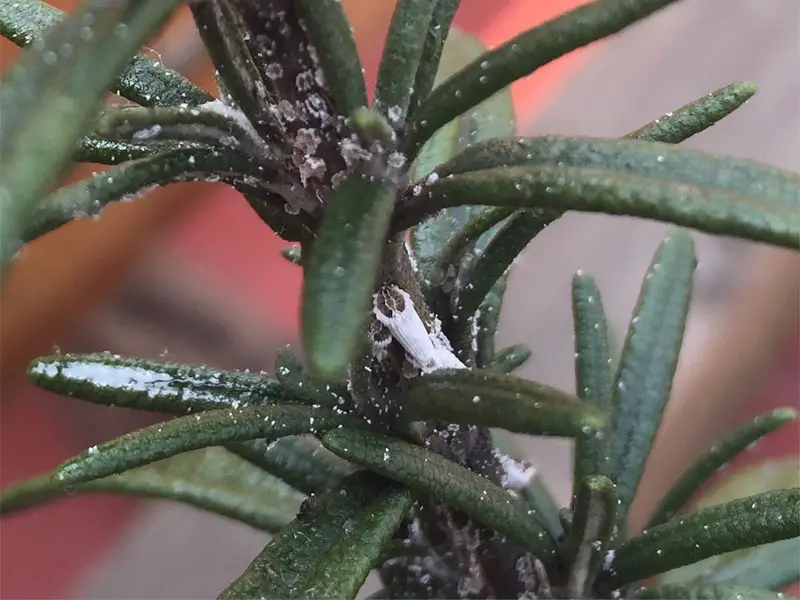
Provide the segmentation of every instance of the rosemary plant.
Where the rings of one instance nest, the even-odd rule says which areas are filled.
[[[177,0],[87,0],[72,17],[36,0],[0,3],[0,33],[27,48],[0,85],[0,206],[2,210],[2,264],[7,265],[22,245],[74,219],[97,214],[108,204],[178,180],[223,181],[238,190],[270,229],[293,244],[284,255],[303,269],[302,322],[303,359],[283,350],[276,359],[274,377],[100,354],[51,356],[33,361],[28,376],[43,388],[92,402],[169,413],[175,418],[91,448],[37,479],[8,486],[0,501],[3,515],[70,493],[114,492],[174,499],[245,522],[275,535],[221,598],[354,598],[373,568],[383,580],[379,598],[768,598],[799,576],[797,563],[776,572],[773,562],[747,577],[658,586],[658,574],[720,554],[796,538],[800,532],[800,490],[784,488],[683,515],[680,511],[704,481],[742,449],[797,416],[790,408],[766,414],[720,443],[693,466],[657,506],[645,531],[628,532],[625,523],[670,392],[690,301],[695,260],[692,237],[682,228],[663,240],[645,279],[619,362],[612,370],[602,297],[591,276],[579,272],[573,279],[577,396],[509,374],[531,355],[524,346],[496,350],[494,338],[509,269],[521,249],[567,211],[601,212],[667,221],[679,226],[797,249],[800,244],[800,176],[749,161],[680,149],[674,145],[721,120],[754,94],[753,85],[733,83],[618,139],[515,137],[507,85],[574,49],[615,33],[671,4],[671,0],[596,0],[517,36],[490,52],[451,25],[459,0],[398,0],[370,104],[347,18],[338,0],[192,0],[187,3],[218,73],[218,99],[135,51],[182,4]],[[502,438],[504,431],[575,439],[574,488],[569,507],[561,507]],[[113,166],[88,180],[52,191],[60,175],[76,160]],[[130,105],[103,106],[108,90],[131,101]]]

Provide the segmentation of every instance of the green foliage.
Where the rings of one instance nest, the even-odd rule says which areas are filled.
[[[706,479],[743,449],[796,416],[795,411],[778,410],[733,433],[698,461],[660,502],[646,531],[630,536],[624,527],[671,388],[689,307],[695,258],[690,234],[677,231],[664,240],[644,281],[618,366],[612,363],[607,318],[592,276],[580,273],[573,279],[577,396],[509,375],[532,355],[522,344],[497,351],[494,342],[510,267],[544,227],[571,210],[630,215],[797,249],[800,244],[800,176],[748,161],[685,150],[674,145],[718,122],[755,93],[750,83],[731,84],[617,140],[557,137],[516,138],[509,84],[580,46],[608,36],[672,3],[668,0],[597,0],[528,31],[490,52],[451,25],[459,0],[398,0],[379,73],[374,105],[370,109],[353,38],[340,3],[333,0],[204,0],[189,7],[218,72],[219,101],[135,51],[177,7],[176,2],[90,0],[70,18],[38,1],[0,4],[0,33],[27,48],[0,87],[0,217],[4,268],[21,244],[154,186],[187,180],[220,180],[241,192],[260,219],[293,246],[282,254],[303,269],[302,328],[305,360],[284,349],[277,354],[274,377],[98,354],[44,357],[31,363],[28,377],[38,386],[85,401],[169,414],[173,418],[91,448],[38,478],[12,484],[0,495],[0,513],[12,513],[74,492],[136,494],[184,502],[276,534],[245,572],[222,593],[223,598],[354,598],[372,568],[383,578],[381,597],[606,597],[771,598],[773,589],[800,576],[784,559],[800,535],[800,499],[797,488],[763,491],[683,515],[677,514]],[[574,493],[569,508],[559,507],[533,468],[518,461],[508,432],[574,438]],[[105,173],[54,192],[49,187],[76,160],[115,165]],[[100,110],[104,92],[113,90],[140,106]],[[720,560],[712,570],[682,571],[704,560]]]

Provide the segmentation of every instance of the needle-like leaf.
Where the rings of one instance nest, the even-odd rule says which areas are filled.
[[[716,555],[800,536],[800,488],[765,493],[735,500],[726,504],[707,508],[646,530],[622,544],[613,556],[608,569],[601,574],[602,589],[613,589]]]
[[[448,35],[451,31],[451,25],[461,0],[437,0],[431,18],[420,59],[415,75],[409,109],[408,116],[413,118],[413,113],[419,105],[430,93],[436,82],[442,80],[443,71],[446,70],[447,65],[442,65],[442,54],[447,41],[452,42],[452,37]],[[445,78],[452,73],[444,73]]]
[[[312,373],[323,379],[334,379],[340,377],[358,350],[363,334],[363,327],[370,308],[395,197],[395,187],[388,182],[368,179],[352,175],[332,192],[317,236],[305,261],[302,300],[302,329],[304,345]]]
[[[416,492],[427,494],[471,515],[477,520],[519,544],[545,562],[554,560],[555,554],[554,541],[523,500],[516,498],[486,479],[437,454],[403,441],[374,434],[370,432],[344,428],[324,434],[322,442],[327,448],[344,458],[406,485]]]
[[[574,326],[576,387],[578,396],[589,405],[595,406],[605,414],[610,414],[612,405],[612,370],[609,347],[609,334],[607,320],[600,293],[593,278],[579,271],[572,279],[572,302]],[[592,434],[578,436],[576,440],[573,481],[573,500],[579,495],[579,487],[586,476],[608,475],[611,436]]]
[[[407,507],[408,495],[400,487],[375,474],[362,471],[350,475],[340,487],[308,501],[293,522],[272,539],[241,576],[222,592],[219,599],[262,598],[287,598],[302,597],[305,591],[304,586],[316,569],[322,568],[330,553],[343,557],[345,553],[362,551],[371,556],[376,547],[373,542],[367,549],[356,546],[348,550],[342,547],[343,542],[366,543],[367,539],[357,540],[360,534],[365,533],[364,524],[370,524],[370,513],[375,513],[377,522],[385,526]],[[339,568],[349,570],[350,574],[361,573],[364,556],[360,556],[358,566],[339,563]],[[363,573],[364,577],[372,566],[371,562]],[[382,527],[368,528],[374,533]],[[379,531],[376,537],[381,538],[383,532]],[[340,582],[341,572],[336,578]],[[325,595],[319,597],[339,597]]]
[[[511,373],[523,365],[533,354],[532,350],[526,346],[522,345],[515,345],[503,349],[494,354],[493,358],[487,367],[490,370],[499,373]]]
[[[288,392],[305,403],[315,405],[346,410],[352,408],[353,401],[350,393],[345,385],[321,383],[310,376],[297,356],[287,347],[283,347],[276,352],[275,371],[277,379]]]
[[[112,476],[73,486],[64,486],[48,475],[8,486],[0,496],[0,514],[6,514],[66,495],[90,493],[106,493],[144,496],[178,501],[243,522],[256,528],[271,532],[277,531],[289,523],[296,513],[303,496],[279,480],[258,468],[220,448],[207,448],[176,456]]]
[[[130,100],[144,106],[174,106],[182,104],[199,105],[213,100],[212,96],[160,62],[137,54],[115,82],[110,85],[109,89]],[[19,46],[25,47],[42,38],[49,29],[64,19],[64,12],[40,0],[16,0],[0,3],[0,36],[7,38]]]
[[[356,109],[367,106],[367,93],[361,65],[350,25],[340,0],[295,0],[295,7],[299,15],[319,58],[327,85],[330,89],[338,113],[351,116]]]
[[[416,113],[409,148],[412,155],[441,127],[515,81],[556,59],[578,48],[615,33],[670,4],[674,0],[597,0],[569,12],[517,36],[495,49],[476,59],[461,71],[436,88]]]
[[[123,357],[101,353],[82,355],[56,355],[35,359],[28,368],[28,378],[34,384],[49,391],[94,403],[181,415],[215,409],[270,405],[285,402],[299,402],[298,398],[286,393],[279,382],[264,375],[250,373],[226,371],[205,367]]]
[[[164,23],[179,4],[178,0],[147,0],[112,2],[90,0],[73,16],[56,25],[39,44],[27,48],[4,76],[0,85],[0,193],[0,270],[4,268],[19,247],[32,208],[69,165],[77,143],[86,132],[105,92],[141,44]]]
[[[120,164],[90,178],[59,190],[41,200],[28,214],[19,237],[23,242],[27,243],[76,219],[99,215],[106,206],[115,201],[128,200],[156,186],[183,181],[241,177],[255,171],[257,167],[245,156],[217,149],[203,148],[199,149],[180,149]]]
[[[394,127],[399,127],[404,124],[415,82],[416,73],[421,61],[432,16],[439,0],[399,0],[396,5],[379,67],[375,91],[374,108],[389,120]]]
[[[794,600],[785,594],[751,587],[707,584],[699,584],[695,586],[669,585],[660,585],[633,591],[627,598],[642,600],[661,600],[669,598],[679,598],[689,600]]]
[[[603,557],[602,553],[607,547],[613,535],[615,527],[616,496],[614,483],[606,477],[592,475],[587,477],[578,484],[572,525],[565,543],[564,552],[571,567],[567,584],[567,598],[585,598],[600,569]]]
[[[676,144],[712,126],[739,108],[756,93],[757,89],[755,85],[744,82],[738,82],[727,85],[672,112],[666,114],[641,128],[634,131],[624,137],[645,141],[656,141]]]
[[[503,374],[481,371],[442,369],[415,379],[410,390],[402,397],[400,418],[405,421],[441,420],[451,423],[470,424],[501,428],[518,433],[574,437],[583,432],[603,432],[607,423],[603,413],[580,402],[577,398],[551,387]]]
[[[708,233],[729,235],[791,248],[800,247],[800,212],[794,202],[775,202],[760,193],[754,195],[658,177],[621,173],[614,169],[556,166],[538,166],[489,169],[438,180],[405,203],[393,225],[395,230],[407,228],[437,210],[453,206],[490,203],[494,205],[607,213],[659,220],[697,229]],[[794,192],[800,191],[799,183]]]
[[[231,442],[251,440],[257,438],[278,439],[282,437],[320,431],[353,421],[324,409],[299,406],[282,406],[214,410],[178,418],[129,433],[109,442],[92,448],[60,465],[53,476],[63,485],[74,485],[119,473],[188,451]]]
[[[396,484],[386,486],[378,492],[356,518],[343,524],[343,531],[334,545],[329,548],[324,557],[297,585],[298,597],[314,600],[321,598],[355,598],[370,572],[382,556],[386,545],[397,531],[411,507],[413,500],[409,488]]]
[[[626,339],[615,380],[612,402],[611,430],[613,434],[609,470],[618,488],[619,505],[617,514],[620,527],[624,532],[624,520],[632,502],[669,396],[681,346],[690,303],[693,277],[696,262],[693,240],[686,234],[676,233],[664,239],[656,254],[645,278]]]
[[[788,408],[781,408],[758,416],[750,423],[734,431],[695,462],[661,500],[651,516],[647,526],[652,527],[673,518],[686,503],[710,477],[740,453],[765,436],[782,426],[797,419],[798,414],[796,410]]]

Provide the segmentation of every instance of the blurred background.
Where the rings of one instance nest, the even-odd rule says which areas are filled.
[[[183,184],[161,189],[136,202],[112,207],[100,219],[74,223],[27,246],[14,266],[0,301],[0,479],[3,485],[48,470],[72,454],[160,417],[90,405],[37,390],[24,381],[24,368],[34,356],[55,352],[109,351],[231,368],[271,370],[275,349],[297,339],[300,271],[278,255],[285,244],[264,226],[237,193],[219,184]],[[521,132],[617,137],[728,82],[747,79],[761,87],[755,98],[719,125],[687,142],[694,148],[746,157],[794,170],[800,166],[800,8],[795,0],[684,0],[618,36],[563,58],[513,86]],[[798,343],[800,260],[790,253],[726,239],[698,236],[699,259],[693,308],[673,394],[632,518],[640,525],[650,506],[696,457],[734,426],[763,411],[782,405],[800,406],[800,347]],[[84,495],[11,516],[0,521],[0,597],[5,598],[211,598],[242,571],[266,541],[263,534],[227,520],[172,503]],[[534,348],[534,358],[521,374],[569,390],[573,387],[572,328],[569,289],[571,275],[580,268],[597,277],[619,349],[644,271],[667,227],[648,222],[571,213],[546,230],[525,252],[512,276],[500,327],[501,344],[524,343]],[[575,0],[463,0],[455,25],[480,37],[489,48],[582,2]],[[181,12],[145,52],[213,91],[213,72],[187,13]],[[369,80],[373,80],[394,0],[342,0],[352,22]],[[717,488],[756,465],[762,474],[799,460],[799,429],[790,425],[742,457]],[[566,503],[569,494],[570,444],[557,440],[525,439],[526,452],[553,491]],[[0,42],[0,67],[13,62],[17,49]],[[73,180],[100,168],[90,165],[75,169]],[[59,0],[51,3],[69,11],[76,0]]]

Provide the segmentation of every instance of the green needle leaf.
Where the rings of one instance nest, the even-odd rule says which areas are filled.
[[[357,108],[367,106],[367,93],[361,65],[350,25],[340,0],[295,0],[294,6],[300,17],[319,58],[326,81],[338,112],[344,115],[352,115]]]
[[[612,477],[617,484],[619,501],[618,516],[620,528],[624,531],[624,520],[632,502],[669,396],[681,346],[691,297],[693,275],[696,264],[693,241],[687,234],[676,233],[665,238],[656,254],[645,278],[623,350],[615,382],[611,423],[613,434],[609,467]]]
[[[389,120],[392,125],[397,128],[405,122],[417,71],[421,61],[433,12],[439,0],[398,0],[393,15],[379,67],[375,91],[374,108]]]
[[[197,105],[214,100],[212,96],[174,71],[165,67],[160,63],[137,53],[117,81],[108,87],[114,92],[132,101],[144,106],[173,106],[181,104]],[[46,3],[36,0],[15,0],[0,4],[0,35],[10,40],[19,46],[25,47],[42,38],[47,30],[63,20],[66,13]]]
[[[739,108],[756,93],[757,87],[753,84],[742,82],[737,82],[721,88],[678,109],[665,115],[637,130],[628,134],[627,138],[645,141],[656,141],[677,144],[702,131],[709,128]]]
[[[292,487],[306,494],[318,494],[338,486],[344,477],[353,472],[352,467],[326,450],[317,442],[306,437],[285,437],[275,441],[255,440],[247,442],[233,442],[225,444],[226,448],[253,464],[283,480]]]
[[[490,370],[499,373],[511,373],[527,362],[533,354],[532,350],[526,346],[522,345],[515,345],[503,349],[496,353],[487,367]]]
[[[575,337],[575,362],[576,386],[579,397],[589,405],[597,407],[605,414],[611,414],[612,400],[612,371],[609,347],[609,334],[607,320],[599,290],[593,278],[578,271],[572,279],[572,302]],[[579,495],[579,487],[586,476],[595,475],[607,475],[610,452],[610,436],[591,434],[579,436],[576,440],[573,487],[573,499]]]
[[[108,2],[100,0],[88,0],[76,14],[55,26],[41,42],[26,49],[0,82],[0,182],[0,268],[4,269],[19,247],[29,213],[44,193],[54,184],[69,165],[77,143],[86,132],[105,92],[139,46],[166,21],[179,4],[178,0],[139,0],[135,2]],[[3,2],[4,12],[9,3]]]
[[[296,519],[269,542],[244,573],[219,595],[221,599],[260,598],[289,598],[302,596],[307,577],[322,567],[332,551],[343,558],[342,540],[346,539],[355,541],[352,536],[357,536],[373,511],[384,526],[398,513],[407,500],[401,488],[372,473],[361,471],[348,477],[341,486],[307,502]],[[360,524],[359,531],[353,527],[356,523]]]
[[[564,535],[564,528],[559,517],[560,507],[550,490],[539,473],[533,473],[527,485],[518,490],[530,507],[534,509],[534,513],[547,529],[553,539],[560,541]],[[493,428],[491,434],[493,443],[499,453],[524,464],[524,458],[511,434],[503,429]]]
[[[412,156],[441,127],[515,81],[532,73],[537,69],[574,50],[604,37],[614,34],[635,22],[670,4],[673,0],[596,0],[523,33],[476,59],[465,68],[435,89],[416,113],[409,145]]]
[[[615,553],[609,569],[601,575],[603,589],[612,589],[716,555],[800,536],[800,488],[765,493],[735,500],[723,505],[711,507],[646,530],[623,544]]]
[[[278,531],[290,522],[296,513],[303,496],[279,480],[221,448],[207,448],[176,456],[119,474],[74,486],[62,486],[50,476],[40,477],[6,487],[0,497],[0,514],[6,514],[66,495],[90,493],[106,493],[142,496],[178,501],[243,522],[256,528],[270,532]]]
[[[395,197],[395,188],[387,182],[369,180],[360,176],[351,176],[332,192],[316,239],[311,247],[304,268],[304,280],[302,298],[302,334],[311,372],[323,379],[330,380],[341,376],[359,348],[364,324],[370,308]]]
[[[408,443],[369,432],[349,429],[342,429],[329,432],[322,437],[323,444],[333,452],[346,459],[406,485],[416,492],[432,495],[437,499],[469,514],[485,525],[506,536],[545,562],[552,561],[555,555],[554,541],[523,500],[514,497],[506,491],[487,480],[439,455]]]
[[[442,76],[443,68],[448,66],[441,64],[443,50],[448,40],[452,45],[452,38],[448,35],[451,31],[451,25],[460,4],[461,0],[437,0],[431,17],[416,73],[408,112],[410,118],[418,106],[429,95],[435,84]],[[448,73],[444,76],[448,76],[452,73]]]
[[[114,165],[138,159],[151,157],[157,154],[183,149],[208,150],[201,145],[174,141],[136,142],[104,139],[93,136],[86,136],[79,143],[78,149],[72,158],[77,162],[86,162],[110,165]]]
[[[278,380],[287,391],[304,403],[338,409],[350,409],[354,404],[346,385],[336,385],[321,383],[310,376],[296,355],[287,347],[283,347],[276,352],[275,371]]]
[[[78,183],[63,188],[44,198],[30,211],[20,237],[23,242],[27,243],[76,219],[99,215],[110,202],[132,199],[137,194],[147,191],[153,187],[180,181],[209,179],[214,176],[230,178],[256,169],[255,165],[249,164],[248,158],[231,152],[214,149],[181,149],[133,161],[126,162]]]
[[[544,166],[489,169],[439,180],[403,205],[393,225],[394,230],[403,230],[438,209],[461,205],[490,203],[499,206],[533,207],[624,215],[669,222],[715,234],[730,235],[796,249],[800,244],[800,211],[789,203],[776,203],[760,195],[752,196],[712,187],[673,181],[663,178],[621,173],[603,169]]]
[[[324,409],[298,406],[283,406],[279,407],[250,407],[242,409],[216,410],[181,417],[132,432],[104,444],[92,448],[60,465],[53,476],[61,485],[74,485],[119,473],[188,451],[230,442],[251,440],[257,438],[277,439],[282,437],[320,431],[353,421]]]
[[[578,484],[572,525],[564,549],[568,564],[571,564],[567,586],[567,598],[582,598],[591,593],[590,588],[601,566],[603,556],[602,551],[606,549],[613,536],[615,527],[615,515],[617,500],[615,487],[612,481],[605,476],[591,476],[587,477]]]
[[[212,368],[124,357],[100,353],[81,355],[60,355],[43,357],[33,360],[28,369],[28,379],[37,386],[52,392],[99,404],[181,415],[215,409],[271,405],[283,402],[298,402],[297,398],[287,395],[279,382],[259,374],[217,370]]]
[[[410,390],[402,396],[400,418],[406,422],[436,420],[452,423],[497,427],[518,433],[574,437],[584,432],[604,431],[606,420],[602,413],[580,402],[577,398],[551,387],[503,374],[480,371],[441,369],[413,380]]]
[[[681,585],[721,584],[730,585],[745,585],[773,590],[780,590],[800,580],[800,537],[786,540],[712,557],[664,574],[658,579],[659,585],[675,584]]]
[[[679,598],[687,600],[797,600],[784,594],[756,588],[736,586],[702,584],[695,587],[678,585],[661,585],[649,588],[642,588],[633,592],[628,598],[660,600],[668,598]]]
[[[297,585],[297,596],[311,600],[322,598],[355,598],[370,572],[382,556],[386,545],[391,539],[402,523],[413,503],[411,492],[407,487],[394,484],[384,487],[361,512],[356,518],[343,524],[343,531],[338,540],[326,553],[323,560]]]
[[[477,367],[496,371],[509,373],[521,365],[530,355],[530,350],[522,350],[519,346],[510,349],[506,349],[506,353],[496,365],[497,369],[492,366],[496,358],[495,351],[495,338],[499,326],[504,296],[508,281],[508,272],[495,283],[478,309],[473,319],[473,323],[478,327],[476,332],[471,331],[469,341],[475,348],[475,362]],[[518,353],[511,352],[514,348],[520,348]],[[510,369],[504,372],[499,369]],[[523,357],[525,351],[529,353]]]
[[[681,478],[660,501],[649,521],[648,527],[652,527],[673,518],[703,484],[710,477],[743,451],[783,425],[797,419],[798,414],[796,410],[789,408],[781,408],[758,416],[750,423],[734,431],[719,443],[712,447],[708,453],[696,461]]]

